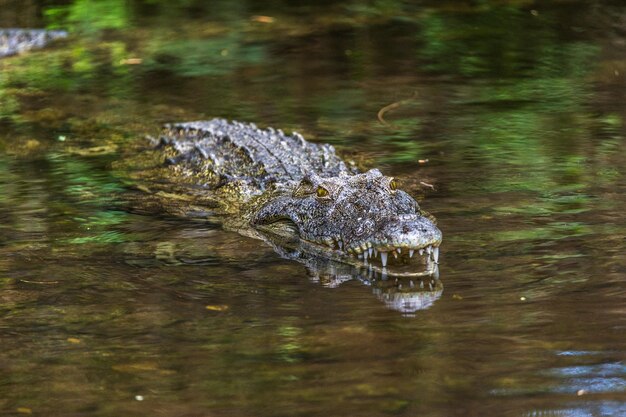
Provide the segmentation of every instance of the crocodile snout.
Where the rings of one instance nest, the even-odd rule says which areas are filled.
[[[429,246],[439,246],[442,240],[442,234],[432,221],[425,217],[415,214],[404,214],[396,217],[387,219],[380,230],[380,242],[387,242],[389,246],[413,248],[417,249]]]

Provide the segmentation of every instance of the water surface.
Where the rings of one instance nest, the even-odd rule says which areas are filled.
[[[308,7],[280,2],[201,2],[79,1],[67,2],[2,2],[1,26],[64,27],[74,35],[51,48],[0,60],[0,415],[327,416],[626,416],[626,304],[625,215],[626,9],[617,2],[427,2],[333,2]],[[317,275],[300,263],[284,259],[263,243],[221,230],[218,224],[134,213],[124,205],[125,176],[116,169],[130,144],[158,131],[160,123],[223,117],[299,131],[309,140],[332,143],[347,158],[394,176],[436,216],[444,235],[439,281],[432,290],[415,283],[423,308],[408,312],[389,302],[389,294],[412,291],[408,283]]]

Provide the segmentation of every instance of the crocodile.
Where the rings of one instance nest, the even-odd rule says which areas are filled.
[[[133,156],[125,164],[130,168],[134,186],[142,192],[133,205],[137,211],[156,211],[188,218],[216,221],[226,229],[266,241],[278,251],[288,248],[290,258],[327,259],[362,268],[387,276],[429,276],[436,273],[442,236],[432,216],[421,210],[414,198],[402,190],[397,179],[383,175],[377,168],[361,172],[353,162],[343,162],[332,145],[311,143],[296,132],[289,134],[274,128],[259,129],[256,124],[214,119],[209,121],[166,124],[158,137],[149,137],[151,144],[133,152]]]
[[[62,30],[25,29],[4,29],[0,28],[0,58],[18,54],[33,49],[41,48],[45,46],[53,40],[67,37],[67,32]]]

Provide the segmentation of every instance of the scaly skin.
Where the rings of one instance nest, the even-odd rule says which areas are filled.
[[[396,181],[375,169],[360,174],[353,165],[344,163],[336,154],[332,146],[315,144],[305,141],[299,134],[285,135],[282,131],[272,129],[262,130],[253,125],[216,119],[210,121],[167,125],[155,148],[165,168],[146,176],[153,183],[146,188],[171,194],[175,187],[175,194],[184,196],[171,212],[184,216],[204,217],[220,215],[226,228],[271,242],[277,239],[284,241],[296,239],[301,250],[359,266],[365,266],[392,275],[421,276],[423,272],[416,272],[415,253],[426,254],[427,271],[432,272],[432,261],[437,262],[442,235],[431,219],[422,213],[416,201],[407,193],[398,189]]]
[[[383,268],[389,261],[389,254],[395,257],[403,252],[410,258],[417,251],[433,247],[433,257],[438,257],[438,247],[442,239],[441,233],[429,219],[421,215],[416,201],[405,192],[390,186],[394,180],[384,176],[376,168],[365,173],[335,177],[322,178],[314,174],[305,176],[299,183],[286,188],[285,192],[260,205],[254,203],[245,209],[251,213],[251,223],[252,227],[270,226],[276,223],[286,222],[293,227],[300,239],[326,246],[328,249],[366,261],[380,254]],[[320,197],[316,191],[321,188],[327,191]]]

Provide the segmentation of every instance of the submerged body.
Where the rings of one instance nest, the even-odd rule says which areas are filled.
[[[399,189],[396,179],[384,176],[376,169],[361,173],[351,164],[347,164],[337,156],[332,146],[309,143],[298,132],[288,136],[278,129],[258,129],[256,125],[216,120],[167,125],[155,145],[158,175],[153,172],[143,178],[151,181],[143,187],[154,196],[167,197],[172,201],[168,211],[187,217],[218,217],[227,228],[280,245],[297,246],[299,251],[377,270],[394,275],[420,275],[424,272],[416,272],[419,255],[425,255],[426,265],[436,264],[442,235],[431,219],[422,213],[416,201],[407,193]]]

